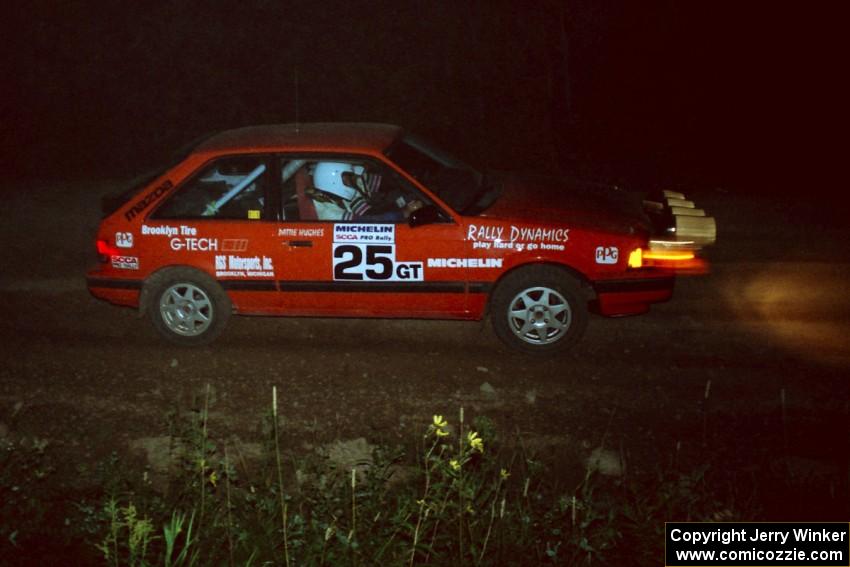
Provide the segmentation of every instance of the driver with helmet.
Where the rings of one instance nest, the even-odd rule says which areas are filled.
[[[313,170],[313,188],[307,191],[314,203],[317,215],[320,220],[363,220],[393,222],[403,220],[413,211],[422,207],[422,202],[418,200],[411,200],[400,194],[393,199],[380,193],[381,176],[377,175],[367,175],[363,166],[340,162],[318,162]]]

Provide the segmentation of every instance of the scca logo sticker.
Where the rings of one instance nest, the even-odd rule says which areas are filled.
[[[111,256],[111,262],[112,266],[117,269],[130,270],[139,270],[139,261],[138,257],[124,256]]]
[[[617,247],[603,247],[601,246],[596,248],[595,257],[596,263],[601,264],[616,264],[618,260],[619,254]]]

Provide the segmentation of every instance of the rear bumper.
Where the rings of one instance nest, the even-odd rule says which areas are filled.
[[[138,306],[141,289],[143,284],[142,280],[111,278],[90,274],[86,278],[86,282],[89,292],[95,297],[109,302],[118,305],[134,307]]]
[[[675,279],[672,275],[647,278],[635,278],[597,281],[592,284],[596,294],[596,298],[591,305],[592,310],[602,315],[609,316],[622,316],[639,314],[648,311],[651,304],[667,301],[672,297]]]

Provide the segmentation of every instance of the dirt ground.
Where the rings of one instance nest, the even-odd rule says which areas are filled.
[[[847,492],[850,421],[850,299],[850,233],[838,225],[819,225],[817,211],[794,204],[736,197],[717,189],[695,197],[718,220],[718,243],[710,253],[714,270],[706,277],[680,279],[673,300],[640,317],[617,319],[592,318],[586,337],[571,353],[543,361],[505,351],[487,324],[432,321],[389,321],[236,317],[212,347],[179,349],[163,342],[137,313],[95,300],[85,290],[84,273],[93,259],[93,236],[99,217],[97,197],[112,185],[105,181],[88,186],[34,185],[25,192],[6,183],[2,191],[6,205],[0,212],[0,338],[0,439],[41,439],[62,469],[47,480],[72,494],[93,488],[96,465],[114,452],[145,469],[155,467],[157,440],[166,435],[169,411],[197,407],[209,384],[211,394],[210,431],[218,438],[243,444],[246,452],[259,441],[262,415],[270,409],[273,385],[277,387],[288,450],[307,452],[334,441],[362,438],[375,445],[398,443],[423,430],[433,414],[488,416],[501,432],[521,434],[528,448],[544,456],[564,478],[580,475],[590,451],[603,443],[621,452],[631,473],[650,472],[678,458],[698,462],[706,453],[723,460],[744,477],[752,467],[791,463],[798,478],[822,479],[823,492],[805,504],[803,495],[778,495],[765,515],[774,520],[845,519],[850,511]]]

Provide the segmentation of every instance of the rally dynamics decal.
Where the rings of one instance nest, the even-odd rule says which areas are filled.
[[[473,249],[508,249],[520,252],[524,250],[565,250],[565,244],[569,239],[569,228],[518,227],[513,225],[509,227],[480,225],[470,224],[467,231],[466,240],[473,243]]]

